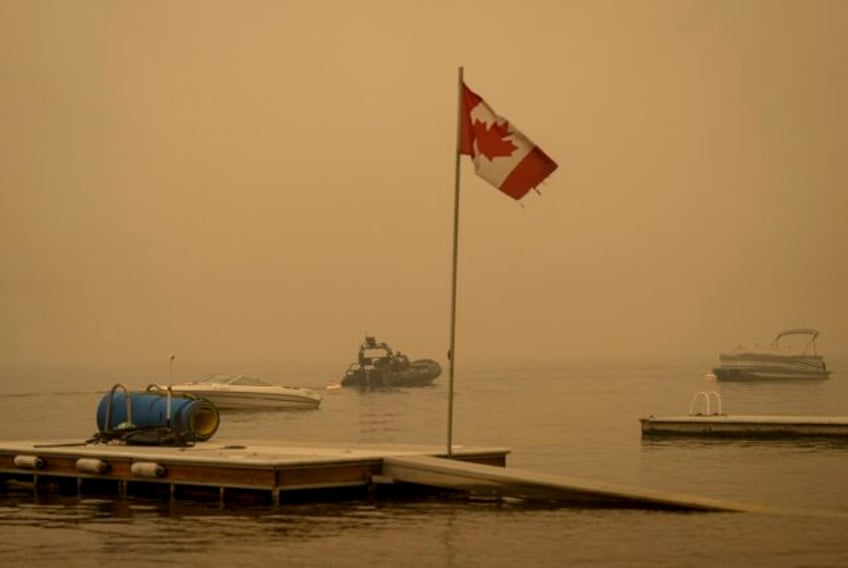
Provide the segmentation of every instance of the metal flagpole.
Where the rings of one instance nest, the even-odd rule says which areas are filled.
[[[455,185],[454,208],[453,244],[451,303],[451,315],[450,342],[448,354],[449,360],[449,385],[448,408],[447,446],[447,457],[452,458],[453,401],[454,397],[454,371],[456,355],[455,350],[457,278],[458,240],[460,185],[460,154],[461,144],[462,110],[463,67],[459,66],[458,70],[457,119],[457,128],[455,162]]]

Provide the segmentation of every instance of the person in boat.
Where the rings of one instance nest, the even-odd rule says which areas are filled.
[[[389,368],[393,371],[399,371],[400,369],[400,361],[398,357],[396,356],[390,356],[388,360],[390,361],[390,363]]]

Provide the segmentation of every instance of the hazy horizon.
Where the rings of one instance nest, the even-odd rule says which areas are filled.
[[[739,343],[769,342],[782,329],[811,326],[821,332],[817,348],[828,360],[848,357],[848,159],[848,3],[838,1],[452,2],[158,2],[0,1],[0,114],[4,127],[0,139],[0,366],[166,366],[170,354],[189,367],[318,360],[333,365],[350,362],[366,332],[415,357],[444,358],[449,345],[457,68],[463,65],[467,84],[557,161],[560,167],[541,188],[517,203],[476,177],[469,159],[462,159],[456,350],[459,361],[548,360],[715,359]]]

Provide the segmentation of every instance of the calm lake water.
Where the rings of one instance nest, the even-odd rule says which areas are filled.
[[[754,441],[642,440],[638,419],[646,415],[685,415],[696,391],[719,391],[726,414],[847,415],[848,375],[837,370],[845,367],[830,361],[836,371],[830,380],[812,383],[717,383],[703,378],[709,364],[642,365],[512,365],[456,369],[453,443],[474,446],[509,447],[508,467],[631,486],[767,505],[785,510],[783,514],[695,513],[549,508],[489,501],[351,503],[222,509],[218,504],[135,500],[0,495],[0,565],[122,566],[213,565],[264,566],[506,566],[847,566],[848,558],[848,444],[820,441]],[[433,387],[362,393],[351,389],[326,391],[321,408],[316,411],[224,413],[214,442],[236,439],[354,443],[382,442],[444,444],[446,438],[448,379],[444,374]],[[94,434],[97,402],[115,381],[94,373],[52,371],[4,372],[0,389],[0,440],[69,438],[83,440]],[[291,371],[269,370],[262,379],[323,390],[325,382],[317,373],[294,376]],[[148,384],[137,373],[122,381],[136,389]]]

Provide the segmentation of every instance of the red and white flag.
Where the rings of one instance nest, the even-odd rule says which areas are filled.
[[[537,146],[504,118],[496,114],[486,102],[462,83],[462,103],[460,141],[460,154],[470,155],[474,163],[476,173],[491,184],[516,200],[521,199],[527,192],[536,187],[557,168],[557,164]]]

